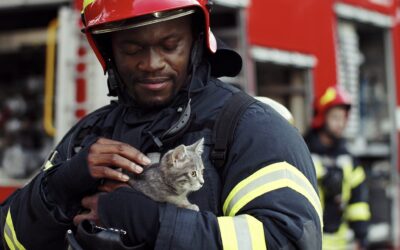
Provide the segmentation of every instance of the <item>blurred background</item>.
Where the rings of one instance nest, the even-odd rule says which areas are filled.
[[[296,126],[302,134],[308,129],[312,116],[312,98],[321,94],[328,86],[339,85],[350,92],[354,105],[352,109],[346,134],[351,152],[361,159],[367,175],[373,223],[368,234],[372,249],[399,249],[400,239],[400,212],[398,178],[400,166],[399,160],[400,92],[400,0],[278,0],[214,0],[211,23],[214,33],[240,53],[244,59],[244,67],[239,77],[223,79],[231,83],[238,84],[247,92],[253,95],[270,97],[284,105],[292,112]],[[106,80],[99,64],[81,32],[80,15],[82,0],[0,0],[0,202],[6,198],[11,192],[25,184],[39,169],[52,148],[75,122],[94,109],[108,103]]]

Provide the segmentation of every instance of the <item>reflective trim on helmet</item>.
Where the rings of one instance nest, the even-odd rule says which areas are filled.
[[[102,25],[94,28],[91,31],[91,33],[96,34],[103,34],[118,31],[136,28],[145,26],[157,23],[175,19],[183,17],[195,13],[195,10],[191,9],[181,9],[173,11],[156,12],[139,18],[144,20],[137,21],[138,18],[131,20],[125,20]]]
[[[332,87],[331,87],[327,89],[325,93],[321,98],[320,101],[320,105],[326,105],[326,104],[331,102],[335,99],[337,94],[336,90]]]
[[[94,0],[84,0],[83,2],[83,6],[82,10],[84,11],[86,7],[96,1]]]
[[[316,211],[320,220],[320,224],[323,225],[322,214],[322,207],[317,192],[307,178],[298,169],[286,162],[279,162],[267,166],[254,173],[236,185],[229,194],[223,205],[223,214],[229,216],[233,216],[249,203],[258,197],[282,188],[289,188],[304,196]]]
[[[241,215],[234,217],[217,217],[222,241],[223,249],[232,250],[250,249],[255,249],[260,250],[267,249],[266,244],[263,224],[255,218],[249,215]]]

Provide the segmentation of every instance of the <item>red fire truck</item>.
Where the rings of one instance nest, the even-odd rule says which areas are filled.
[[[305,130],[310,119],[313,96],[321,94],[329,85],[340,85],[350,92],[354,103],[347,132],[351,151],[362,160],[368,176],[370,191],[370,202],[372,213],[372,224],[369,236],[371,242],[385,242],[389,245],[399,247],[399,194],[398,190],[399,152],[398,140],[399,133],[400,55],[400,0],[331,0],[325,1],[313,0],[297,1],[281,0],[279,1],[252,1],[248,10],[248,56],[252,64],[254,80],[248,82],[248,90],[259,95],[269,96],[285,104],[293,113],[297,126],[301,131]]]
[[[354,103],[346,135],[349,139],[351,151],[362,160],[368,177],[372,222],[369,239],[376,248],[395,249],[400,247],[400,234],[398,174],[400,168],[399,153],[400,100],[397,100],[400,93],[400,0],[306,0],[300,1],[282,0],[276,1],[254,0],[214,0],[211,25],[214,32],[243,56],[245,64],[239,77],[223,79],[229,82],[239,84],[250,94],[270,97],[285,105],[293,114],[296,127],[302,132],[306,131],[312,118],[312,99],[330,85],[340,85],[350,92]],[[43,158],[77,120],[92,110],[107,103],[105,76],[80,31],[79,12],[83,0],[1,0],[0,5],[0,63],[0,83],[10,89],[0,95],[0,201],[6,198],[11,192],[25,183],[39,167],[27,169],[25,158],[32,162],[32,157],[21,157],[28,152],[30,156],[39,155]],[[18,141],[18,135],[26,133],[26,127],[38,129],[30,141],[36,142],[35,137],[42,138],[40,145],[26,145],[26,140]],[[28,107],[36,107],[36,103],[43,108],[32,110]],[[29,89],[28,93],[21,94],[23,89]]]

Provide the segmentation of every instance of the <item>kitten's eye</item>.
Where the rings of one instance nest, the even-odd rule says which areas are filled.
[[[196,177],[197,176],[197,172],[196,171],[192,171],[191,174],[192,177]]]

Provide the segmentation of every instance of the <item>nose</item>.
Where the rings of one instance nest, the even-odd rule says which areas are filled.
[[[165,66],[165,61],[163,56],[160,51],[157,50],[157,48],[149,48],[147,52],[143,57],[143,58],[138,65],[140,70],[148,72],[152,72],[162,70]]]
[[[204,179],[202,177],[199,179],[199,182],[202,186],[204,183]]]

